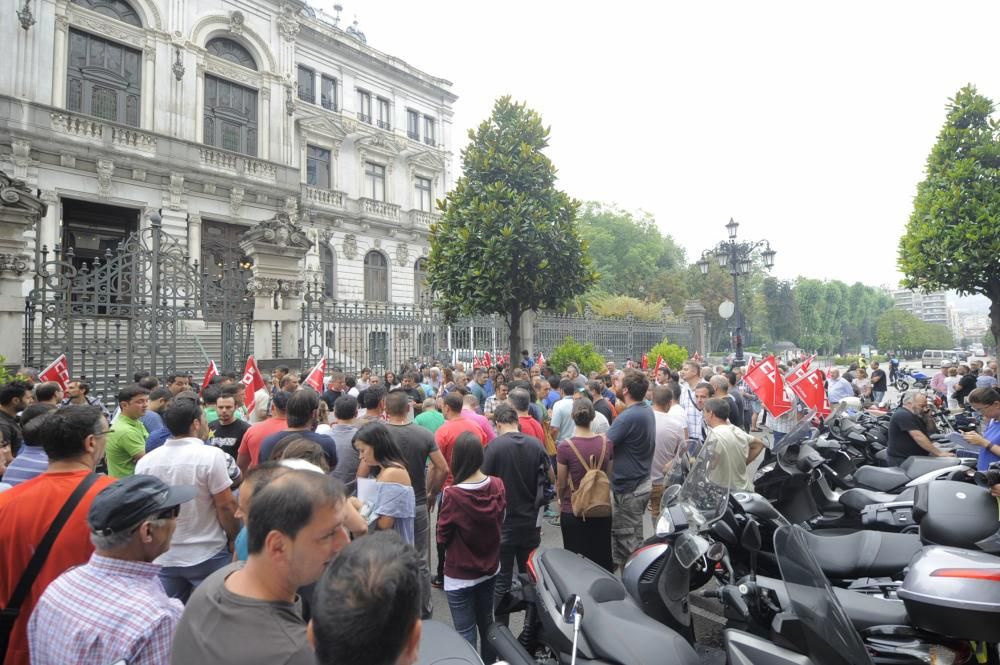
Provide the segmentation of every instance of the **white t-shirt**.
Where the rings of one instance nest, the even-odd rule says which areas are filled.
[[[680,425],[682,429],[686,432],[687,428],[687,418],[685,410],[679,403],[675,401],[667,412],[667,416],[677,421]]]
[[[169,485],[182,485],[195,486],[197,493],[194,499],[181,505],[180,512],[169,550],[153,561],[161,566],[184,567],[199,564],[219,553],[227,544],[227,537],[218,519],[212,496],[230,487],[232,483],[226,465],[226,453],[219,448],[206,445],[198,438],[168,438],[163,445],[142,457],[136,465],[136,473],[156,476]]]
[[[575,426],[571,416],[574,403],[573,397],[564,396],[554,404],[551,410],[550,426],[558,430],[558,438],[557,442],[572,438]]]
[[[663,412],[653,409],[656,425],[655,434],[655,445],[651,468],[650,477],[654,485],[664,484],[664,466],[676,456],[682,450],[686,451],[686,441],[684,435],[684,429],[686,425],[686,419],[683,414],[682,408],[680,418],[672,416],[669,412]]]

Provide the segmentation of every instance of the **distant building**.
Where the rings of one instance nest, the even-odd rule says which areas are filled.
[[[944,325],[957,332],[952,326],[952,322],[949,316],[949,308],[947,302],[947,292],[941,291],[925,294],[917,291],[903,290],[894,290],[891,294],[894,300],[895,307],[912,313],[927,323]]]

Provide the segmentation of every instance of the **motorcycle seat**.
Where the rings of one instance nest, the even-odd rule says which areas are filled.
[[[899,494],[880,492],[863,488],[853,488],[841,493],[839,501],[842,505],[855,512],[861,512],[866,506],[897,502],[914,501],[914,488],[906,488]]]
[[[858,469],[853,475],[853,481],[860,486],[882,492],[889,492],[906,484],[911,479],[901,467],[885,467],[865,466]]]
[[[902,601],[878,597],[866,594],[839,588],[833,590],[839,602],[855,628],[860,631],[876,626],[891,625],[909,625],[910,621]]]
[[[914,555],[921,550],[922,544],[919,535],[870,531],[862,531],[841,535],[821,535],[822,531],[805,533],[810,548],[827,577],[832,579],[849,580],[866,577],[887,577],[898,576],[910,562]]]
[[[931,472],[945,469],[956,465],[958,462],[955,458],[943,457],[916,456],[907,458],[900,467],[909,477],[911,480]]]
[[[626,663],[640,665],[655,663],[686,663],[697,662],[697,657],[688,643],[682,636],[646,615],[634,600],[628,597],[624,586],[618,578],[588,559],[563,549],[548,549],[541,552],[541,564],[554,585],[560,605],[572,593],[579,595],[585,611],[580,631],[594,658],[611,663]]]

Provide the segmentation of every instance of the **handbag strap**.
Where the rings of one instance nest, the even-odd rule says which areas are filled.
[[[100,476],[95,473],[90,473],[80,482],[64,504],[43,537],[24,571],[4,609],[0,613],[3,620],[0,624],[0,657],[5,654],[10,632],[20,612],[21,606],[37,578],[58,535],[84,496]]]
[[[587,463],[571,439],[566,439],[566,442],[575,454],[578,459],[585,470],[585,473],[590,470],[602,468],[604,459],[606,453],[607,441],[602,433],[602,448],[600,458],[596,466],[592,466]],[[572,479],[571,474],[567,474],[571,491],[576,492]],[[591,456],[591,463],[593,463],[593,456]]]

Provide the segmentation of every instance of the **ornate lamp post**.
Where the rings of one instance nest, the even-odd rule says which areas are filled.
[[[755,254],[759,254],[765,268],[770,269],[774,264],[775,253],[768,240],[752,241],[737,241],[738,223],[731,219],[726,226],[728,239],[721,242],[712,249],[703,252],[701,258],[697,263],[703,275],[708,275],[711,256],[715,258],[721,268],[728,268],[733,281],[736,324],[735,337],[735,366],[743,365],[743,316],[740,303],[740,294],[738,284],[739,277],[748,275],[751,271]]]

